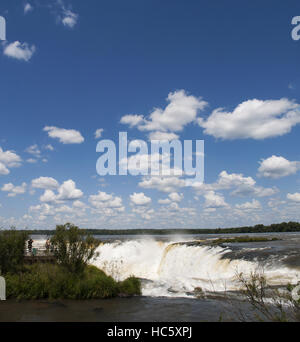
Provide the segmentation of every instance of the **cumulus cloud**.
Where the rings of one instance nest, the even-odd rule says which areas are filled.
[[[140,187],[148,189],[154,189],[167,193],[175,192],[178,188],[184,187],[186,185],[185,180],[178,177],[159,177],[153,176],[155,177],[143,177],[142,181],[138,184]]]
[[[245,139],[250,138],[259,140],[272,137],[281,136],[291,131],[292,127],[300,122],[300,105],[285,98],[278,100],[266,100],[266,101],[255,99],[246,101],[240,104],[231,112],[226,112],[223,108],[219,108],[213,111],[211,115],[207,119],[199,118],[198,122],[206,134],[211,135],[217,138],[232,140],[235,139]]]
[[[130,199],[131,203],[135,205],[142,206],[149,205],[151,202],[152,201],[150,197],[148,197],[143,193],[135,193],[131,195],[130,194]]]
[[[50,144],[48,144],[43,147],[47,150],[52,151],[54,150],[54,147]]]
[[[33,164],[37,163],[37,160],[32,158],[30,158],[25,161],[28,163]]]
[[[58,189],[58,193],[57,200],[63,200],[61,201],[70,200],[76,200],[82,197],[83,196],[83,192],[80,190],[76,188],[76,183],[72,180],[66,180]]]
[[[207,102],[199,98],[189,95],[183,90],[179,90],[168,94],[167,100],[168,104],[164,109],[160,108],[155,108],[147,118],[142,115],[132,114],[126,115],[121,118],[121,123],[127,124],[131,127],[136,127],[141,131],[151,132],[149,137],[151,139],[163,137],[165,139],[170,140],[171,138],[178,137],[174,132],[182,131],[185,126],[195,121],[197,117],[198,112],[202,111],[207,106]]]
[[[10,172],[8,168],[2,163],[0,161],[0,175],[8,175]]]
[[[22,43],[18,41],[15,41],[5,46],[3,52],[7,57],[13,58],[18,60],[22,60],[28,62],[32,57],[36,50],[35,46],[31,44],[31,46],[27,43],[26,42]]]
[[[300,193],[293,193],[295,194],[288,193],[287,195],[287,199],[288,199],[294,202],[300,202]]]
[[[277,156],[274,155],[270,157],[261,161],[260,166],[258,170],[258,176],[267,178],[271,178],[276,179],[288,176],[296,173],[300,168],[300,162],[296,161],[290,161],[284,158],[285,157]]]
[[[168,198],[164,199],[159,199],[158,202],[160,204],[167,205],[165,204],[170,204],[171,202],[172,201]]]
[[[72,201],[80,199],[83,195],[82,191],[76,188],[76,183],[72,180],[68,180],[63,183],[63,184],[59,186],[57,190],[57,194],[53,193],[55,192],[49,189],[49,188],[45,190],[44,194],[40,197],[41,202],[49,203],[54,202]],[[38,179],[35,184],[40,186],[44,186],[44,187],[48,184],[52,183],[52,186],[56,185],[53,179],[48,178],[48,179],[44,178],[44,180],[41,176],[42,179]]]
[[[25,149],[25,153],[26,152],[30,154],[34,155],[34,156],[39,158],[41,154],[41,152],[37,144],[33,144],[35,145],[32,145]]]
[[[156,140],[165,141],[163,140],[170,141],[175,140],[179,138],[179,136],[178,135],[174,133],[162,132],[154,131],[156,132],[151,132],[149,135],[149,139],[152,140]]]
[[[31,183],[31,184],[33,188],[44,189],[56,189],[59,187],[59,183],[54,178],[50,177],[38,177],[40,178],[33,179]]]
[[[97,139],[101,138],[102,134],[104,130],[105,129],[100,128],[96,130],[95,133],[95,139]]]
[[[64,9],[63,12],[61,19],[62,24],[67,27],[72,28],[77,24],[79,16],[75,13],[70,10],[66,9]]]
[[[225,201],[224,197],[222,195],[218,194],[217,194],[213,191],[208,191],[208,192],[204,194],[205,202],[205,208],[223,208],[228,207],[228,205]]]
[[[122,198],[117,196],[112,196],[114,195],[103,192],[99,191],[98,194],[94,195],[92,195],[89,197],[89,201],[94,207],[99,209],[104,208],[120,208],[123,206],[122,202]]]
[[[33,11],[33,6],[29,3],[25,3],[24,8],[24,14],[26,14],[32,11]]]
[[[143,115],[136,115],[128,114],[130,115],[126,115],[121,118],[120,123],[128,125],[132,128],[133,127],[137,126],[143,122],[144,120]]]
[[[84,139],[80,132],[76,130],[72,129],[68,129],[60,128],[53,126],[45,126],[43,130],[47,132],[49,137],[57,139],[62,143],[65,144],[80,144],[84,142]]]
[[[53,203],[57,201],[57,197],[55,193],[51,190],[46,189],[44,193],[40,198],[41,203],[42,202],[49,203]]]
[[[260,202],[254,199],[250,202],[248,202],[241,204],[237,204],[236,207],[237,209],[246,210],[257,210],[261,209],[261,205]]]
[[[15,184],[10,183],[4,184],[2,188],[1,187],[1,191],[6,192],[8,192],[8,197],[15,197],[15,196],[20,194],[24,194],[26,191],[27,184],[24,182],[23,181],[22,185],[18,186],[13,185]]]
[[[20,157],[13,151],[8,151],[10,150],[4,151],[0,146],[0,175],[6,175],[10,173],[9,168],[13,168],[18,167],[20,166],[22,161]]]
[[[234,173],[230,174],[223,170],[219,175],[218,179],[215,183],[209,184],[200,184],[194,183],[192,185],[196,191],[200,193],[204,193],[207,191],[232,190],[231,195],[235,196],[246,197],[264,197],[271,196],[277,193],[278,191],[277,187],[269,188],[265,188],[257,185],[255,180],[251,177],[246,177],[242,174],[238,174]]]
[[[169,196],[170,200],[174,202],[181,202],[183,198],[183,194],[179,194],[176,192],[172,192],[174,193],[170,193]]]

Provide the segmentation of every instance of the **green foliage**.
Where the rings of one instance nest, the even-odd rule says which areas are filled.
[[[89,234],[87,235],[84,231],[73,225],[69,223],[63,225],[58,225],[54,235],[51,239],[51,248],[57,260],[58,264],[64,267],[70,272],[78,273],[82,273],[89,260],[96,256],[95,252],[100,242]]]
[[[16,272],[22,268],[24,259],[24,250],[26,241],[28,237],[27,233],[15,230],[16,229],[12,229],[7,231],[0,231],[0,273],[5,274],[9,272]]]
[[[127,296],[140,295],[141,293],[140,280],[132,276],[119,283],[119,292],[123,295]]]
[[[7,286],[7,298],[26,299],[79,299],[83,300],[88,299],[99,299],[116,297],[121,294],[131,296],[140,294],[140,281],[133,277],[129,278],[123,282],[118,283],[113,278],[108,276],[102,271],[93,266],[87,266],[80,275],[71,273],[67,271],[62,267],[58,265],[38,264],[26,267],[26,271],[19,274],[9,274],[6,276]]]

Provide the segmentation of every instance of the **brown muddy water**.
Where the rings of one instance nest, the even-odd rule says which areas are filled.
[[[11,300],[0,302],[0,322],[196,322],[219,321],[219,320],[230,321],[236,320],[234,309],[231,304],[222,302],[217,300],[202,299],[170,298],[135,297],[133,298],[119,298],[104,300],[99,300],[77,301],[73,300],[53,301],[26,301],[18,302]]]

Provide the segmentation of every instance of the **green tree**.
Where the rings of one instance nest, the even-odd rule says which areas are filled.
[[[9,272],[12,273],[16,272],[21,269],[24,263],[24,252],[26,240],[28,239],[28,234],[22,231],[18,231],[13,228],[10,230],[0,231],[0,273],[5,274]]]
[[[86,234],[85,231],[81,230],[76,226],[72,224],[68,223],[64,225],[57,225],[56,230],[54,235],[51,239],[51,249],[53,252],[59,265],[63,266],[69,271],[77,274],[83,272],[89,260],[96,256],[96,250],[99,245],[100,241],[94,238],[90,234]]]

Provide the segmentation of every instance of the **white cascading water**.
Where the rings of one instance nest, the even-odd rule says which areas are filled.
[[[99,255],[92,263],[113,277],[117,280],[123,280],[132,275],[146,280],[142,281],[142,294],[146,296],[187,296],[198,287],[205,291],[216,291],[235,290],[239,287],[236,278],[237,273],[243,272],[246,275],[258,269],[259,263],[247,261],[241,259],[233,260],[221,257],[231,250],[217,246],[215,247],[195,245],[191,246],[176,243],[176,241],[163,242],[150,239],[141,240],[117,241],[101,245],[98,249]],[[299,272],[279,265],[270,265],[264,266],[264,273],[269,283],[273,285],[287,284],[288,282],[295,283],[299,280]]]

